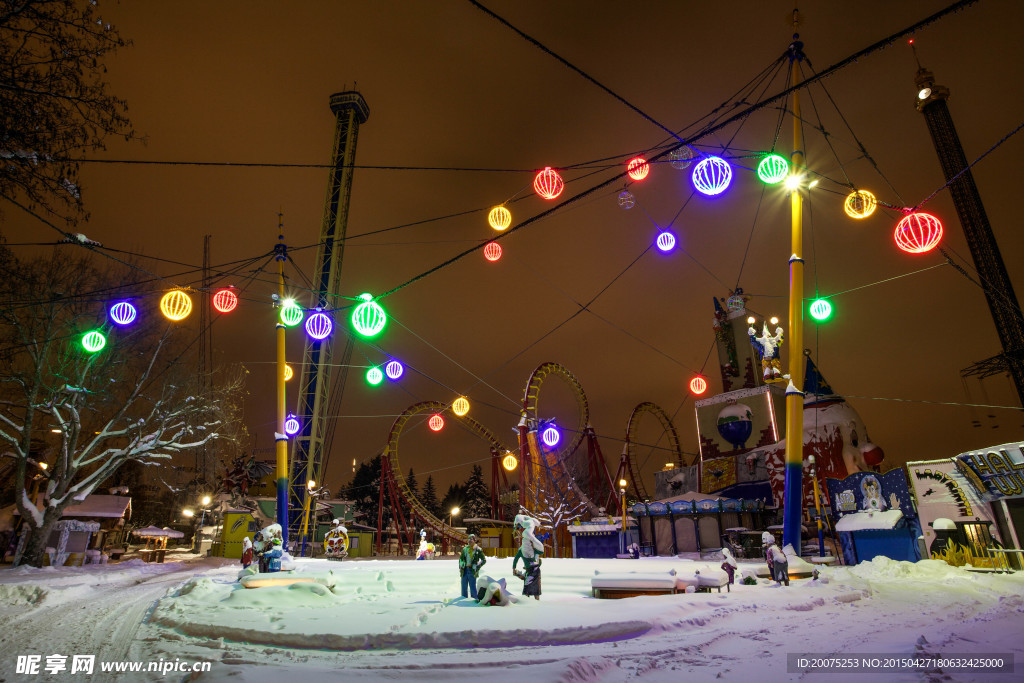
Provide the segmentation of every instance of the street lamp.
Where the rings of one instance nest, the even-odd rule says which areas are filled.
[[[452,525],[453,517],[459,514],[460,510],[460,508],[458,507],[454,507],[450,510],[449,523],[450,528]]]
[[[626,497],[625,499],[626,487],[628,482],[624,479],[620,479],[619,482],[622,513],[622,517],[620,527],[620,554],[625,554],[625,539],[626,517]]]
[[[308,529],[309,516],[311,500],[313,496],[316,485],[316,481],[311,479],[307,481],[307,494],[305,498],[303,516],[303,522],[301,534],[302,544],[299,554],[300,557],[304,556]]]

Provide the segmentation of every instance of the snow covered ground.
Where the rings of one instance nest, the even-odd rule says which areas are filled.
[[[629,560],[547,559],[542,566],[543,597],[504,607],[482,607],[461,598],[455,561],[353,561],[299,560],[297,573],[319,579],[313,583],[246,589],[237,583],[238,563],[184,555],[159,566],[135,560],[104,566],[0,569],[0,610],[4,623],[0,645],[0,681],[75,680],[69,669],[72,655],[96,655],[93,680],[131,681],[182,680],[250,682],[329,680],[343,674],[344,680],[543,681],[863,680],[1020,680],[1020,674],[942,670],[924,673],[825,674],[791,666],[787,655],[833,655],[839,657],[1013,656],[1024,672],[1024,574],[973,573],[935,561],[904,563],[881,558],[858,566],[827,569],[819,580],[797,579],[788,588],[766,583],[733,586],[732,592],[648,596],[616,600],[593,600],[589,583],[595,572],[687,573],[714,571],[719,564],[668,558]],[[181,667],[209,661],[207,673],[101,673],[102,661],[154,662]],[[511,561],[491,558],[483,572],[507,580],[515,593],[522,585],[511,573]],[[39,674],[17,673],[18,656],[40,655]],[[46,674],[47,655],[67,655],[67,670]],[[753,571],[757,565],[741,562],[741,570]]]

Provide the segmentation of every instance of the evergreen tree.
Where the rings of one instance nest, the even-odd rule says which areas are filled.
[[[418,484],[414,473],[413,468],[410,467],[408,475],[406,479],[408,487],[414,496],[419,497]]]
[[[440,503],[438,501],[435,486],[432,478],[429,474],[424,486],[423,491],[419,497],[420,501],[428,511],[432,513],[435,517],[442,518]]]
[[[480,465],[473,465],[471,475],[463,486],[464,496],[462,517],[477,517],[488,518],[492,516],[490,493],[485,483]]]
[[[441,502],[441,509],[443,516],[443,520],[447,522],[450,515],[450,511],[456,507],[460,509],[458,515],[452,516],[452,526],[464,526],[458,520],[465,517],[464,502],[466,499],[464,485],[454,483],[450,485],[448,490]]]
[[[351,483],[346,487],[345,494],[347,499],[353,501],[357,522],[376,527],[378,520],[378,507],[380,498],[381,466],[382,455],[378,454],[368,462],[360,463]],[[386,528],[391,520],[391,501],[388,495],[383,498],[383,524]]]

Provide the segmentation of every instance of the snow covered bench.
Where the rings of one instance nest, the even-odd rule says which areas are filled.
[[[729,583],[728,576],[725,571],[710,569],[706,570],[696,572],[695,577],[697,581],[697,586],[696,590],[702,592],[711,592],[711,588],[717,588],[717,592],[721,593],[721,587],[726,586],[727,592],[731,592],[731,584]]]
[[[678,592],[677,585],[677,578],[675,570],[663,573],[603,573],[595,570],[595,576],[591,578],[592,594],[594,598],[623,598],[643,595],[674,594]]]

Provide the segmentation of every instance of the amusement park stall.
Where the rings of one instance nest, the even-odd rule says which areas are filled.
[[[641,548],[653,555],[670,556],[685,552],[699,552],[722,547],[722,539],[727,530],[748,529],[761,529],[774,519],[774,511],[767,509],[765,499],[710,498],[703,494],[691,492],[665,500],[648,503],[638,503],[633,506],[632,511],[637,520]]]
[[[903,468],[894,468],[883,474],[871,472],[857,472],[843,479],[827,479],[826,483],[845,564],[851,565],[881,556],[900,561],[916,561],[922,558],[917,538],[921,535],[921,527]]]

